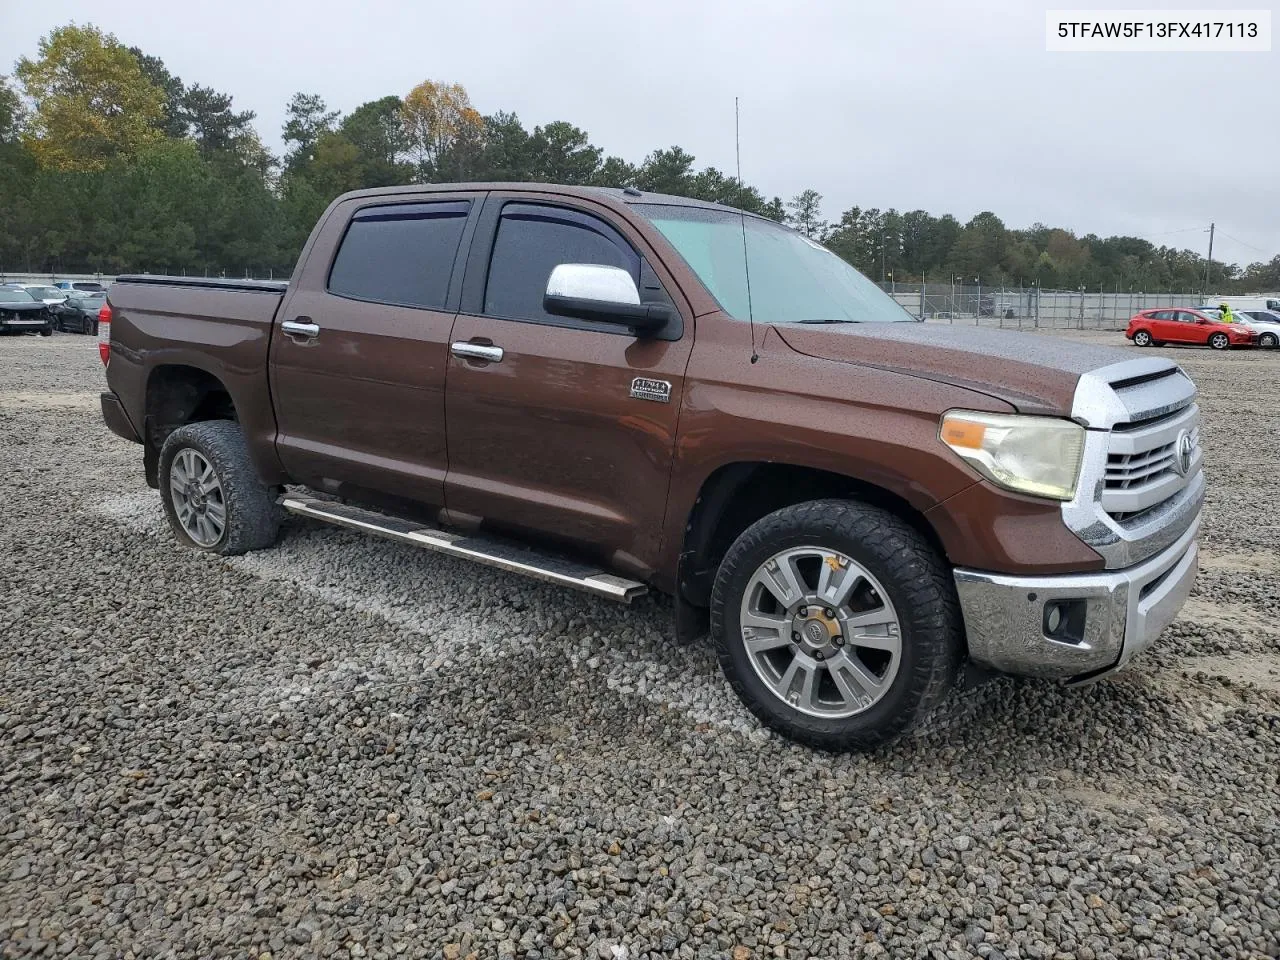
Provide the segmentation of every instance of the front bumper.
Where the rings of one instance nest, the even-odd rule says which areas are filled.
[[[1118,669],[1151,644],[1176,616],[1191,591],[1198,569],[1197,536],[1201,520],[1199,516],[1175,543],[1145,561],[1125,569],[1085,574],[1023,578],[957,568],[954,574],[967,632],[970,658],[976,662],[1006,673],[1077,682],[1094,679]],[[1063,629],[1050,636],[1046,608],[1053,603],[1062,614]]]
[[[51,321],[42,319],[0,319],[0,330],[11,330],[26,331],[37,330],[51,326]]]

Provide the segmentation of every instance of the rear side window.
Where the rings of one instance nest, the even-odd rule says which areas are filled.
[[[447,202],[388,205],[365,208],[354,216],[344,237],[330,272],[328,288],[331,293],[355,299],[426,308],[439,309],[445,306],[451,274],[470,206],[469,200]]]
[[[598,218],[567,209],[531,204],[512,203],[503,208],[491,258],[484,303],[484,314],[492,316],[564,324],[565,319],[545,313],[543,299],[548,279],[555,266],[565,263],[602,264],[624,268],[639,281],[640,258],[618,232]]]

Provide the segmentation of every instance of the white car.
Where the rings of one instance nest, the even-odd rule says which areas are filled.
[[[68,299],[68,291],[53,286],[36,284],[13,284],[12,288],[24,290],[34,298],[41,301],[47,305],[62,304]]]
[[[1268,310],[1247,310],[1240,314],[1241,322],[1258,332],[1259,337],[1258,341],[1260,346],[1273,348],[1280,345],[1280,313]]]
[[[1254,331],[1258,337],[1257,343],[1260,347],[1271,348],[1280,346],[1280,314],[1273,311],[1263,310],[1244,311],[1232,308],[1233,322]],[[1218,319],[1222,316],[1219,308],[1207,306],[1196,309],[1214,319]]]

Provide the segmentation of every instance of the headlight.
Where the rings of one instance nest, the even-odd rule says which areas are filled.
[[[1009,490],[1066,501],[1074,497],[1080,471],[1085,435],[1084,428],[1072,422],[1047,417],[1004,415],[965,411],[953,411],[943,415],[940,431],[941,441],[994,483]]]

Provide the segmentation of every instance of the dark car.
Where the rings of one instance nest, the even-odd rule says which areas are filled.
[[[55,327],[62,331],[96,335],[98,331],[98,314],[105,302],[105,293],[72,292],[62,304],[52,307]]]
[[[24,290],[6,286],[0,288],[0,333],[17,332],[37,332],[44,336],[51,336],[53,329],[53,316],[46,304],[36,299]]]

